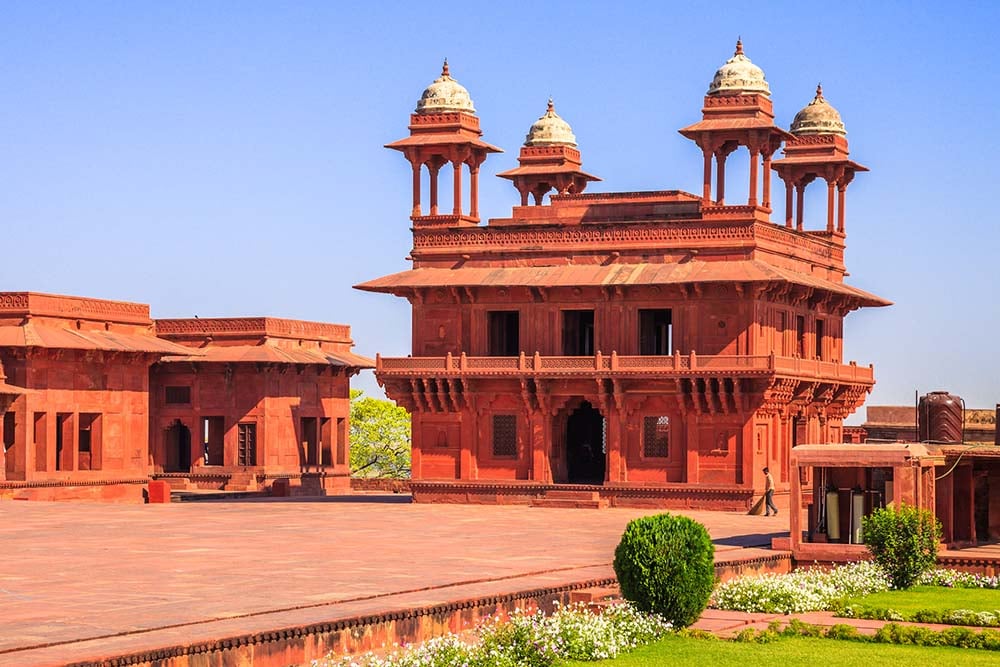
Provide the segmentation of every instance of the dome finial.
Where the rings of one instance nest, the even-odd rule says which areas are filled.
[[[450,76],[450,74],[448,62],[447,57],[445,57],[443,62],[442,71],[442,76]]]
[[[548,101],[547,112],[552,113],[554,113],[554,102],[552,96],[550,95],[548,99]]]
[[[823,97],[823,92],[821,83],[818,83],[816,91],[816,97],[820,99],[824,98]]]
[[[743,49],[742,41],[741,40],[741,36],[739,36],[736,44],[736,48],[734,56],[742,55],[744,54]]]

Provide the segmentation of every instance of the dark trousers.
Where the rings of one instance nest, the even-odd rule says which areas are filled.
[[[772,512],[777,515],[778,510],[773,501],[774,490],[770,489],[765,492],[766,515],[770,515]]]

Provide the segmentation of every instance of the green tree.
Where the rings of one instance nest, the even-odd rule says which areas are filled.
[[[350,431],[350,453],[351,475],[362,477],[406,478],[410,477],[411,455],[411,428],[410,415],[406,410],[392,402],[363,395],[363,391],[351,389]]]

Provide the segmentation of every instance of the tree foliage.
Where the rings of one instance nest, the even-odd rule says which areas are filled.
[[[706,606],[715,584],[714,557],[714,546],[707,531],[703,525],[687,517],[667,513],[633,519],[627,526],[616,550],[613,564],[623,596],[640,610],[658,614],[677,627],[685,627],[696,621]]]
[[[935,567],[941,535],[941,525],[931,511],[903,503],[898,510],[891,506],[875,510],[871,515],[863,518],[863,539],[874,559],[888,573],[894,589],[906,589],[913,585],[921,574]]]
[[[350,433],[350,462],[352,475],[362,477],[405,478],[410,477],[411,455],[411,425],[409,413],[403,408],[390,401],[364,396],[362,390],[351,390]]]

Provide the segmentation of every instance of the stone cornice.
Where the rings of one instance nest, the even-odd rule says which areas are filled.
[[[8,315],[38,316],[129,324],[149,325],[151,321],[147,304],[31,292],[0,292],[0,317]]]
[[[267,337],[350,343],[350,327],[346,325],[268,317],[246,317],[242,318],[197,318],[155,319],[156,335],[165,338],[200,336],[227,336],[253,338]]]

